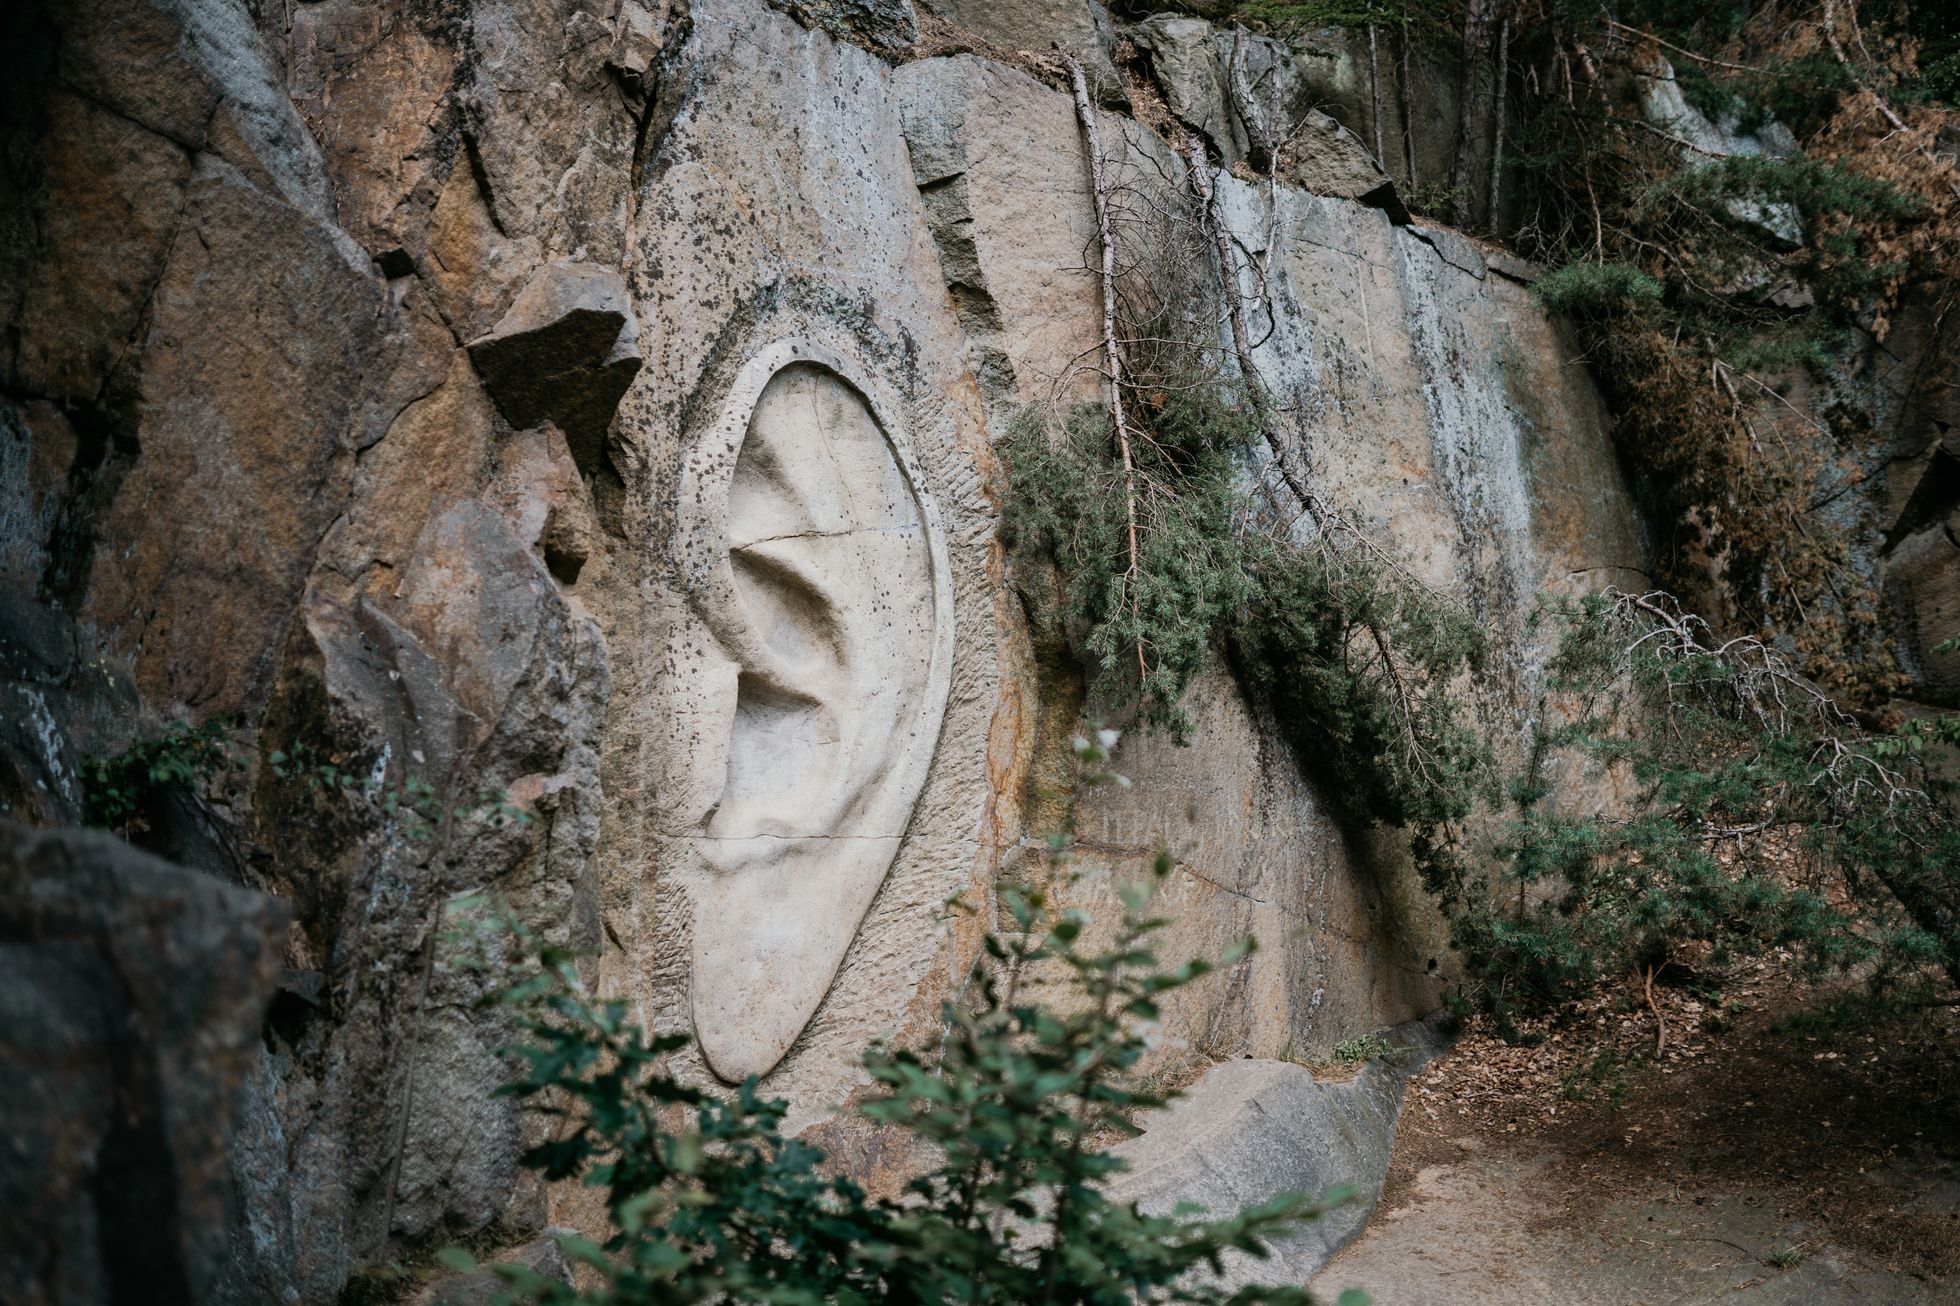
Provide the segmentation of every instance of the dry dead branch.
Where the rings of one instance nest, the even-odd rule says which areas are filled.
[[[1124,413],[1122,364],[1116,338],[1116,248],[1111,226],[1109,196],[1097,118],[1082,66],[1072,54],[1059,45],[1055,46],[1069,74],[1080,126],[1085,138],[1100,247],[1103,349],[1105,354],[1107,407],[1118,445],[1125,483],[1127,522],[1127,575],[1131,583],[1131,603],[1135,604],[1135,584],[1141,573],[1137,518],[1136,476],[1129,429]],[[1148,668],[1145,647],[1139,641],[1136,651],[1140,683],[1148,683]]]

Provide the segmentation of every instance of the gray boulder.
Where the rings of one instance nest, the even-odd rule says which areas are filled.
[[[1407,223],[1410,217],[1391,180],[1379,168],[1360,139],[1332,117],[1314,108],[1304,112],[1277,149],[1276,167],[1279,177],[1315,194],[1360,201],[1387,211],[1396,223]]]
[[[1217,1064],[1143,1135],[1111,1149],[1131,1167],[1110,1186],[1112,1197],[1136,1202],[1146,1214],[1167,1215],[1182,1203],[1194,1203],[1218,1217],[1243,1207],[1294,1192],[1315,1196],[1346,1186],[1356,1198],[1273,1242],[1269,1260],[1237,1252],[1226,1256],[1221,1282],[1229,1287],[1263,1283],[1302,1283],[1361,1231],[1378,1200],[1386,1173],[1406,1080],[1444,1045],[1434,1022],[1412,1022],[1391,1034],[1394,1053],[1369,1063],[1350,1081],[1319,1080],[1305,1066],[1282,1060],[1240,1059]]]
[[[1168,110],[1184,124],[1204,136],[1228,167],[1247,156],[1249,145],[1244,125],[1233,109],[1225,59],[1221,59],[1212,25],[1204,20],[1161,13],[1132,28],[1129,35],[1150,55],[1151,68]]]
[[[1655,73],[1636,79],[1643,116],[1651,125],[1681,141],[1684,161],[1699,168],[1721,158],[1784,158],[1796,153],[1796,140],[1788,128],[1773,120],[1754,130],[1743,131],[1735,109],[1713,120],[1688,102],[1667,60],[1658,58]],[[1727,201],[1723,207],[1733,221],[1755,233],[1774,248],[1795,249],[1805,240],[1802,218],[1793,204],[1736,198]]]
[[[8,1087],[0,1097],[0,1299],[26,1306],[104,1302],[187,1303],[209,1300],[226,1259],[232,1221],[229,1151],[237,1098],[256,1057],[261,1018],[276,984],[287,915],[274,900],[148,856],[105,834],[67,830],[44,833],[0,820],[0,1073]]]
[[[1387,210],[1398,224],[1408,217],[1391,181],[1360,138],[1318,106],[1319,94],[1302,73],[1298,60],[1286,45],[1242,30],[1221,31],[1202,19],[1158,14],[1130,30],[1134,41],[1149,53],[1152,70],[1169,112],[1202,137],[1226,169],[1241,163],[1317,194],[1360,201]]]

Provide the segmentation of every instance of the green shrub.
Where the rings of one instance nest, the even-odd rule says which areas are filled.
[[[1949,373],[1960,224],[1950,156],[1934,143],[1953,132],[1952,112],[1935,103],[1957,31],[1953,5],[1790,7],[1745,0],[1640,0],[1619,4],[1557,0],[1512,16],[1515,51],[1527,51],[1504,101],[1508,166],[1493,228],[1551,271],[1533,287],[1542,302],[1573,317],[1580,350],[1613,409],[1615,439],[1649,511],[1658,582],[1726,615],[1734,631],[1779,633],[1796,644],[1806,672],[1858,711],[1880,712],[1905,686],[1846,489],[1857,480],[1855,449],[1884,444],[1900,413],[1927,403]],[[1724,131],[1762,134],[1763,153],[1664,120],[1646,93],[1663,59],[1686,100]],[[1919,357],[1904,392],[1883,397],[1860,378],[1896,324],[1915,323],[1903,355]]]
[[[1482,667],[1486,650],[1483,636],[1462,608],[1434,596],[1363,549],[1344,549],[1326,532],[1305,548],[1268,540],[1256,563],[1257,599],[1238,610],[1229,633],[1234,664],[1253,699],[1267,705],[1309,769],[1319,771],[1350,818],[1364,825],[1379,823],[1408,830],[1424,883],[1448,902],[1459,892],[1464,871],[1460,823],[1492,793],[1492,763],[1487,745],[1468,723],[1454,681]]]
[[[649,1036],[627,1019],[627,1004],[590,995],[571,956],[517,932],[537,966],[498,998],[528,1037],[513,1049],[525,1070],[507,1089],[556,1122],[551,1139],[526,1152],[524,1162],[551,1181],[576,1179],[603,1189],[615,1232],[603,1245],[564,1237],[565,1252],[592,1272],[598,1286],[581,1292],[511,1265],[492,1268],[523,1300],[612,1306],[713,1301],[791,1303],[876,1302],[1079,1303],[1185,1302],[1310,1303],[1312,1295],[1298,1286],[1220,1290],[1204,1279],[1229,1249],[1263,1256],[1267,1239],[1323,1208],[1305,1196],[1286,1196],[1218,1217],[1149,1216],[1101,1189],[1123,1164],[1099,1145],[1109,1134],[1137,1132],[1131,1117],[1165,1103],[1134,1076],[1162,997],[1207,972],[1206,964],[1159,965],[1149,939],[1167,923],[1146,913],[1170,860],[1160,856],[1151,882],[1123,887],[1124,918],[1107,948],[1086,947],[1083,916],[1056,909],[1039,888],[1005,888],[999,902],[1013,928],[990,935],[965,999],[944,1006],[944,1037],[924,1052],[876,1045],[862,1063],[883,1092],[860,1109],[928,1146],[937,1161],[896,1200],[875,1199],[828,1166],[821,1150],[781,1133],[786,1107],[748,1081],[724,1098],[672,1076],[662,1061],[687,1043],[684,1035]],[[1059,1007],[1041,1001],[1032,976],[1061,974],[1069,996]]]
[[[1334,1059],[1341,1064],[1352,1065],[1388,1058],[1397,1051],[1381,1034],[1370,1034],[1339,1042],[1333,1050]]]
[[[1011,542],[1050,554],[1063,578],[1066,616],[1086,629],[1083,647],[1095,662],[1090,694],[1104,701],[1135,700],[1145,720],[1184,738],[1190,725],[1179,702],[1192,676],[1205,664],[1221,624],[1253,598],[1255,591],[1241,537],[1247,502],[1237,485],[1243,453],[1258,427],[1216,387],[1199,385],[1174,392],[1157,407],[1151,431],[1133,440],[1138,494],[1139,566],[1136,576],[1128,573],[1126,491],[1105,417],[1094,407],[1074,411],[1055,430],[1032,408],[1017,416],[1002,452],[1008,471],[1005,516]]]
[[[140,740],[115,756],[89,759],[80,768],[83,790],[83,822],[87,825],[112,830],[126,837],[142,832],[156,814],[154,805],[174,794],[192,794],[235,765],[229,721],[215,718],[196,727],[178,720],[158,735]]]
[[[1409,829],[1425,876],[1438,892],[1452,892],[1461,876],[1459,822],[1491,791],[1489,755],[1451,688],[1458,678],[1483,666],[1485,640],[1467,612],[1416,583],[1369,543],[1365,532],[1319,508],[1312,537],[1296,544],[1246,484],[1245,470],[1272,407],[1262,398],[1215,380],[1178,383],[1142,395],[1148,426],[1134,440],[1141,566],[1128,576],[1126,486],[1100,410],[1080,409],[1056,430],[1031,409],[1018,418],[1003,451],[1008,470],[1005,516],[1012,547],[1046,552],[1060,572],[1067,616],[1085,631],[1081,644],[1093,661],[1091,695],[1105,704],[1134,699],[1145,723],[1166,727],[1182,742],[1190,727],[1180,701],[1191,679],[1221,645],[1251,698],[1272,711],[1304,761],[1319,769],[1352,820]]]
[[[1566,721],[1543,732],[1537,756],[1566,748],[1620,788],[1621,800],[1607,811],[1573,812],[1552,803],[1540,776],[1514,786],[1516,811],[1493,848],[1489,874],[1455,911],[1453,939],[1475,968],[1488,1005],[1542,1007],[1574,996],[1601,979],[1659,969],[1695,943],[1712,963],[1788,948],[1816,973],[1864,967],[1878,985],[1922,982],[1933,967],[1960,985],[1960,820],[1949,784],[1927,770],[1911,737],[1871,732],[1791,670],[1773,648],[1753,639],[1718,640],[1665,597],[1607,594],[1556,611],[1563,630],[1547,683],[1562,699]]]
[[[1610,315],[1632,305],[1659,301],[1664,293],[1661,283],[1643,270],[1623,262],[1583,260],[1567,264],[1548,273],[1532,284],[1531,291],[1548,309],[1577,317]]]

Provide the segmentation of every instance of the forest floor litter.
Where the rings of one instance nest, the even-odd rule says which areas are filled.
[[[1381,1204],[1370,1227],[1313,1282],[1330,1302],[1344,1287],[1363,1287],[1378,1306],[1691,1303],[1960,1302],[1960,1012],[1949,1006],[1877,1013],[1846,996],[1796,984],[1785,958],[1742,966],[1718,991],[1678,973],[1643,982],[1604,992],[1556,1017],[1520,1025],[1521,1043],[1500,1039],[1489,1016],[1471,1018],[1451,1051],[1411,1078]]]

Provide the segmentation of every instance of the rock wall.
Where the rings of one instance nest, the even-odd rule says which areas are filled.
[[[590,1213],[527,1180],[515,1158],[530,1125],[498,1098],[500,1029],[438,945],[459,896],[493,890],[548,935],[597,953],[593,974],[658,1027],[697,1032],[696,1074],[758,1072],[811,1123],[859,1087],[855,1057],[868,1037],[922,1038],[965,974],[986,919],[945,913],[955,894],[979,906],[1065,810],[1081,683],[1046,607],[1044,567],[1001,549],[992,447],[1023,403],[1092,390],[1098,313],[1085,159],[1070,98],[993,42],[1115,37],[1107,16],[1000,8],[980,40],[896,4],[775,8],[754,0],[436,0],[260,5],[241,0],[33,0],[0,17],[6,133],[0,251],[0,805],[39,826],[79,820],[82,767],[177,719],[232,721],[242,759],[210,801],[158,799],[127,832],[154,851],[289,903],[280,988],[238,1101],[230,1248],[209,1300],[329,1302],[367,1268],[469,1236],[520,1244]],[[1264,277],[1257,365],[1311,434],[1316,472],[1428,580],[1472,602],[1501,653],[1476,696],[1484,726],[1514,748],[1533,714],[1535,650],[1524,617],[1540,590],[1639,569],[1643,546],[1585,370],[1523,290],[1530,270],[1407,217],[1363,149],[1371,127],[1322,95],[1333,115],[1272,185],[1216,175],[1234,236]],[[1301,1055],[1433,1009],[1451,962],[1393,838],[1343,827],[1330,796],[1220,668],[1193,688],[1193,746],[1133,734],[1116,757],[1136,786],[1083,799],[1083,862],[1127,875],[1162,841],[1175,855],[1173,948],[1213,953],[1250,931],[1268,946],[1184,995],[1165,1017],[1180,1074],[1219,1058]],[[1126,177],[1175,196],[1184,164],[1162,138],[1117,107],[1102,122]],[[428,797],[445,816],[418,825],[361,792]],[[293,759],[361,777],[353,793],[292,778]],[[499,825],[477,812],[482,793],[502,793],[536,819]],[[1220,118],[1211,144],[1223,164],[1256,142]]]

